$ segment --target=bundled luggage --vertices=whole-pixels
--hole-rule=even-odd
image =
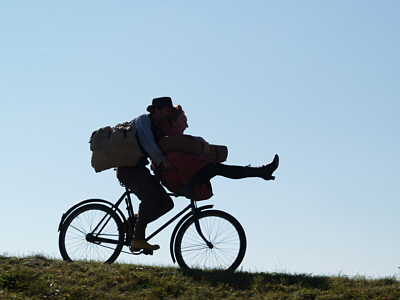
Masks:
[[[136,128],[128,122],[119,124],[114,127],[106,126],[108,127],[101,128],[93,132],[90,139],[90,149],[92,152],[91,164],[97,173],[107,169],[125,166],[135,166],[144,155],[138,143],[136,136]]]
[[[92,151],[91,164],[97,173],[108,169],[127,166],[135,166],[144,155],[136,137],[136,127],[126,122],[112,127],[108,126],[99,129],[93,132],[90,139],[90,150]],[[227,146],[209,144],[209,151],[208,156],[204,152],[204,146],[202,142],[197,139],[187,135],[178,135],[176,136],[170,136],[162,137],[159,142],[159,147],[164,153],[170,151],[176,151],[191,154],[207,156],[217,163],[226,161],[228,153]]]
[[[203,155],[210,157],[214,162],[219,163],[226,161],[228,153],[228,150],[226,146],[209,144],[209,154],[207,155],[204,152],[204,145],[199,140],[187,135],[178,135],[176,136],[170,136],[162,137],[159,142],[159,147],[163,152],[174,151],[183,152],[183,153],[199,155]]]

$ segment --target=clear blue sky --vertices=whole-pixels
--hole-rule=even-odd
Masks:
[[[267,164],[277,152],[282,159],[274,183],[257,179],[232,180],[224,178],[213,178],[214,197],[207,202],[234,215],[244,226],[248,239],[248,251],[242,265],[242,270],[380,277],[400,274],[400,1],[21,1],[1,1],[0,87],[1,107],[1,142],[0,253],[20,256],[39,253],[58,258],[58,225],[62,214],[74,203],[89,198],[117,199],[123,191],[111,170],[96,174],[90,164],[89,136],[97,128],[130,120],[143,113],[154,97],[169,96],[186,110],[189,121],[188,134],[201,136],[212,143],[227,145],[229,149],[228,164],[255,165]],[[153,240],[162,247],[153,257],[121,256],[124,262],[165,265],[172,264],[168,251],[171,227]],[[176,211],[187,204],[184,199],[175,199]]]

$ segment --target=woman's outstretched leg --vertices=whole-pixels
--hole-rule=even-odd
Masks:
[[[257,167],[252,167],[234,166],[215,163],[211,163],[206,166],[197,172],[193,177],[190,182],[174,193],[177,196],[184,196],[187,198],[192,199],[196,197],[196,194],[193,189],[195,186],[200,185],[205,183],[217,175],[233,179],[239,179],[251,177],[259,177],[265,180],[273,180],[276,178],[271,174],[278,168],[279,164],[279,156],[275,154],[274,160],[269,164],[263,166]]]

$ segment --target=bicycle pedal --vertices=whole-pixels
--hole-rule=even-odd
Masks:
[[[142,253],[146,255],[153,255],[153,250],[149,249],[143,249]]]

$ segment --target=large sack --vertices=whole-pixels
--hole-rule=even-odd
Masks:
[[[171,151],[176,151],[185,153],[189,154],[200,155],[204,155],[210,158],[216,162],[219,163],[226,161],[228,153],[228,150],[226,146],[209,144],[209,154],[205,155],[204,150],[204,146],[202,142],[196,139],[191,136],[185,135],[178,135],[176,136],[167,136],[160,139],[159,144],[160,149],[164,152]]]
[[[91,163],[96,172],[99,172],[107,169],[126,166],[135,166],[143,155],[136,137],[136,128],[129,123],[122,123],[124,124],[119,124],[114,127],[105,127],[93,132],[90,141],[90,149],[93,153],[92,154]]]

